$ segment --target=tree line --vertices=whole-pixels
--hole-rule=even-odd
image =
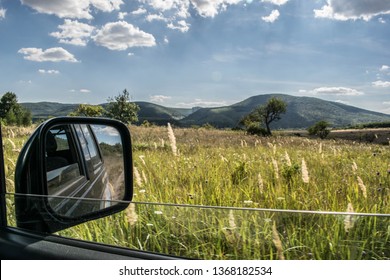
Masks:
[[[73,111],[68,115],[73,116],[98,117],[105,117],[119,120],[126,124],[130,124],[138,121],[138,112],[140,109],[138,105],[132,102],[128,91],[124,88],[123,92],[116,96],[108,98],[108,103],[104,108],[99,105],[91,105],[81,104]],[[12,92],[7,92],[0,98],[0,117],[1,123],[5,125],[28,126],[32,124],[32,112],[18,103],[18,99],[16,94]]]

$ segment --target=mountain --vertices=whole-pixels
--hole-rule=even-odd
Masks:
[[[168,122],[177,123],[177,121],[193,113],[193,109],[183,108],[170,108],[147,102],[135,102],[140,108],[139,115],[139,124],[146,120],[152,123],[160,124],[164,125]],[[34,120],[45,119],[52,117],[63,116],[67,116],[71,112],[77,108],[78,104],[65,104],[53,102],[39,102],[37,103],[21,103],[21,105],[30,110],[32,114]],[[104,107],[108,104],[99,104]]]
[[[366,123],[390,121],[390,115],[374,112],[335,102],[327,101],[311,97],[301,97],[279,94],[268,94],[266,95],[260,95],[251,97],[233,105],[229,106],[214,108],[202,108],[180,121],[182,125],[188,126],[195,125],[202,125],[208,123],[216,127],[222,128],[229,127],[237,127],[241,118],[249,113],[258,106],[266,103],[269,98],[274,97],[280,98],[287,103],[287,111],[280,120],[271,124],[272,129],[302,128],[306,128],[321,120],[326,120],[334,127],[343,127],[351,125]]]
[[[39,102],[37,103],[21,103],[22,106],[31,111],[34,120],[43,119],[47,119],[51,117],[64,116],[66,116],[76,108],[77,108],[78,104],[66,104],[51,102]]]
[[[144,121],[149,121],[150,123],[154,123],[160,125],[165,125],[169,122],[173,123],[178,124],[178,121],[188,116],[192,113],[193,109],[179,108],[170,108],[155,104],[147,102],[135,102],[140,108],[138,115],[140,124]]]
[[[238,103],[228,106],[213,108],[198,108],[194,109],[178,108],[170,108],[147,102],[134,102],[140,106],[139,117],[139,124],[146,120],[160,125],[164,125],[168,122],[180,126],[186,126],[210,124],[219,128],[232,128],[237,127],[241,118],[249,113],[258,106],[266,103],[269,98],[276,97],[284,100],[287,104],[287,111],[280,120],[271,124],[272,129],[302,128],[304,129],[321,120],[325,120],[330,123],[333,127],[342,127],[359,124],[390,121],[390,115],[374,112],[335,102],[332,102],[312,97],[301,97],[279,94],[269,94],[253,96]],[[54,116],[62,116],[67,115],[79,105],[77,104],[65,104],[49,102],[40,102],[38,103],[23,103],[20,104],[32,111],[33,119],[44,119]]]

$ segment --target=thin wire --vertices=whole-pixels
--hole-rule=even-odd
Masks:
[[[224,210],[244,211],[261,212],[288,213],[299,214],[326,215],[349,215],[358,216],[379,217],[383,217],[390,218],[390,214],[380,213],[369,213],[349,212],[345,212],[313,210],[305,210],[283,209],[261,208],[238,207],[226,206],[197,205],[186,204],[168,203],[149,202],[135,201],[111,200],[106,200],[115,203],[132,203],[136,205],[143,205],[158,206],[171,207],[190,208],[201,209]],[[101,199],[85,198],[77,198],[73,197],[38,195],[30,194],[10,193],[6,193],[17,196],[21,196],[41,198],[62,199],[84,200],[85,201],[97,202],[106,201]]]

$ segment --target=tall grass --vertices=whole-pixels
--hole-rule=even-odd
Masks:
[[[62,231],[60,235],[116,245],[136,249],[196,258],[217,259],[390,259],[390,217],[364,216],[355,213],[390,213],[389,199],[390,179],[390,147],[342,141],[309,139],[297,137],[285,137],[259,138],[232,131],[197,129],[178,129],[170,126],[166,127],[129,127],[133,137],[134,167],[134,201],[124,212]],[[9,157],[7,178],[11,186],[13,165],[24,137],[12,139],[15,146],[6,141],[6,158]],[[311,211],[335,211],[346,214],[332,214],[261,211],[257,208]]]

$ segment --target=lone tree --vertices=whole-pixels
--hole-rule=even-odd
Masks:
[[[249,133],[254,134],[273,135],[270,128],[270,124],[274,121],[281,119],[281,114],[284,114],[286,112],[287,104],[280,98],[273,97],[268,100],[266,104],[261,105],[256,108],[248,115],[243,118],[241,122],[246,128]],[[265,129],[261,127],[264,125]]]
[[[7,92],[1,97],[0,102],[0,118],[5,124],[10,125],[26,126],[31,125],[32,121],[32,116],[31,112],[19,104],[16,94],[12,92]]]
[[[309,135],[314,135],[318,136],[322,139],[324,139],[328,136],[329,132],[330,134],[329,123],[323,120],[318,122],[312,126],[308,128],[308,131]]]
[[[108,98],[108,102],[109,102],[106,108],[105,116],[111,118],[119,120],[126,124],[130,124],[138,121],[138,112],[140,109],[138,105],[130,101],[130,94],[125,88],[122,93],[117,96]]]
[[[94,105],[80,104],[76,109],[69,114],[69,116],[80,116],[93,117],[97,117],[102,116],[104,112],[104,108],[103,107],[98,105]]]

